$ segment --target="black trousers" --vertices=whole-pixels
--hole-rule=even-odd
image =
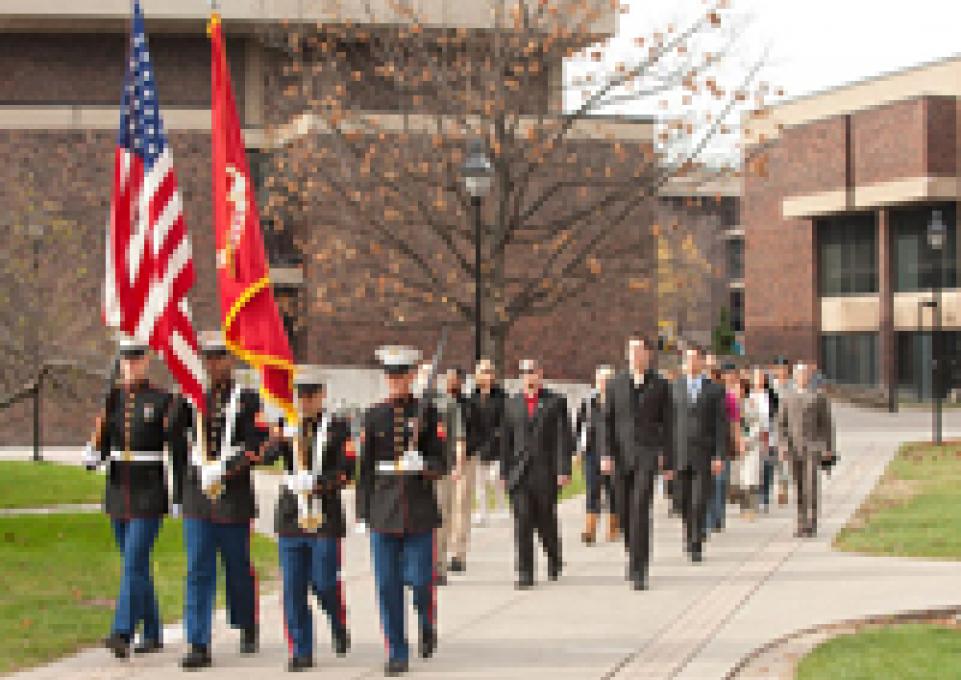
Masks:
[[[618,506],[628,558],[628,574],[630,578],[642,578],[647,575],[651,549],[652,520],[651,515],[654,485],[654,472],[645,469],[617,475],[617,490],[615,494],[618,499]]]
[[[586,453],[583,460],[583,468],[585,483],[586,510],[588,513],[599,514],[602,510],[602,493],[606,495],[608,511],[613,515],[617,511],[614,484],[612,476],[602,473],[600,467],[600,457],[594,453]]]
[[[709,465],[705,467],[698,466],[681,469],[676,472],[675,492],[680,491],[686,546],[689,550],[695,547],[699,549],[705,536],[706,514],[707,501],[710,497],[712,488],[712,477]]]
[[[521,487],[510,493],[514,519],[515,547],[515,561],[517,573],[523,578],[533,578],[535,570],[534,545],[534,534],[536,530],[547,557],[549,568],[561,568],[561,545],[558,527],[556,490],[549,491]]]

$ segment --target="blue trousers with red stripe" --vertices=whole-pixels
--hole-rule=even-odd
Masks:
[[[404,586],[409,586],[413,593],[413,601],[421,630],[436,626],[436,607],[434,577],[434,531],[412,534],[390,534],[371,531],[371,547],[375,582],[379,604],[383,632],[386,640],[389,660],[409,660],[409,650],[406,629]]]
[[[151,560],[152,549],[162,523],[161,517],[132,519],[115,519],[111,521],[116,543],[123,557],[123,569],[120,590],[117,598],[112,633],[125,635],[132,638],[139,623],[143,623],[142,635],[145,640],[162,642],[159,611],[152,577]]]
[[[258,610],[257,578],[250,559],[250,522],[224,524],[202,519],[186,518],[183,523],[187,557],[185,623],[187,642],[193,645],[209,645],[211,640],[213,610],[216,592],[217,556],[219,551],[225,570],[225,585],[228,622],[232,627],[242,629],[253,628],[257,623]]]
[[[341,566],[341,548],[340,539],[312,536],[280,536],[279,541],[279,559],[283,577],[283,597],[286,631],[291,654],[296,657],[313,657],[313,618],[308,601],[309,591],[313,591],[329,620],[333,631],[340,632],[346,628],[346,610],[340,576]]]

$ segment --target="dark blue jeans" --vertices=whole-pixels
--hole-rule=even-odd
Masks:
[[[314,593],[328,617],[332,630],[343,631],[346,626],[346,609],[344,601],[342,584],[339,580],[341,557],[340,539],[322,537],[280,536],[279,541],[279,558],[283,576],[283,602],[288,642],[295,657],[311,657],[313,653],[313,620],[308,601],[310,590]]]
[[[129,519],[112,519],[111,523],[116,543],[123,557],[123,568],[120,589],[116,602],[115,613],[112,629],[113,634],[122,634],[132,639],[138,625],[143,622],[143,639],[161,642],[160,616],[152,577],[151,558],[152,549],[162,522],[162,517]]]
[[[405,661],[409,659],[409,647],[406,632],[406,614],[404,586],[410,586],[413,592],[413,601],[421,629],[436,626],[436,604],[434,581],[434,531],[411,534],[390,534],[371,531],[372,560],[383,633],[385,637],[390,660]]]
[[[614,487],[612,476],[602,474],[600,468],[600,457],[595,453],[587,452],[583,458],[583,470],[585,481],[586,512],[593,514],[599,514],[602,509],[602,493],[606,496],[608,510],[610,514],[615,514],[614,495]]]
[[[770,496],[773,485],[775,468],[777,463],[773,456],[767,456],[762,461],[762,482],[760,492],[760,505],[765,508],[770,505]]]
[[[707,517],[706,528],[709,530],[723,530],[726,520],[727,491],[730,473],[730,461],[724,461],[723,467],[720,473],[714,476],[713,483],[713,491],[707,505]]]

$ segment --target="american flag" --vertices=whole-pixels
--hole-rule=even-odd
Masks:
[[[106,279],[104,293],[104,315],[107,326],[118,329],[148,344],[161,355],[185,396],[200,410],[204,411],[203,387],[205,380],[187,298],[195,279],[190,240],[186,229],[171,150],[163,130],[155,82],[139,0],[134,0],[129,59],[124,85],[118,141],[115,153],[113,190],[106,244]]]

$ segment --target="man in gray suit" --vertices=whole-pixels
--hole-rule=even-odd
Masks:
[[[672,403],[671,433],[667,440],[666,454],[668,472],[665,477],[676,476],[675,489],[681,494],[682,512],[685,529],[686,548],[693,563],[702,562],[702,547],[706,534],[706,505],[712,486],[712,476],[721,472],[727,447],[728,426],[724,405],[724,388],[703,375],[703,350],[695,346],[685,348],[683,357],[682,374],[672,385]]]
[[[665,445],[665,435],[670,430],[671,402],[669,385],[651,366],[653,348],[645,338],[635,337],[628,342],[629,368],[616,376],[608,387],[606,407],[608,420],[609,448],[613,461],[602,461],[602,470],[613,468],[616,474],[615,491],[629,557],[627,575],[634,590],[646,590],[648,586],[648,567],[650,556],[651,510],[655,475],[662,463],[661,458]]]
[[[834,458],[834,429],[830,401],[825,393],[811,385],[813,367],[799,362],[794,371],[794,388],[786,393],[781,402],[778,415],[780,457],[791,462],[796,486],[798,515],[796,537],[814,537],[817,530],[818,492],[820,467]]]

